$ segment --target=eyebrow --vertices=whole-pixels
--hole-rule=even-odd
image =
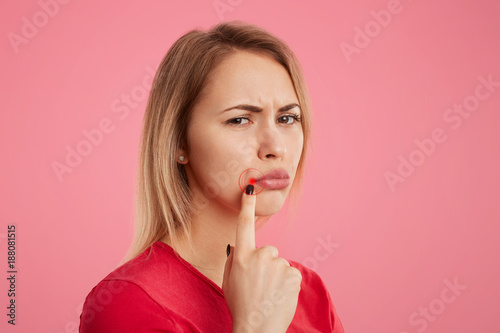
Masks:
[[[264,110],[261,108],[256,106],[245,104],[240,104],[223,110],[219,113],[223,113],[225,112],[233,109],[237,109],[249,111],[254,112],[261,112]],[[278,109],[278,112],[285,112],[295,107],[300,107],[297,103],[293,103],[282,107]]]

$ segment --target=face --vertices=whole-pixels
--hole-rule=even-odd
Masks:
[[[303,145],[303,134],[300,119],[301,112],[291,79],[284,67],[270,57],[247,52],[235,52],[226,59],[216,68],[201,93],[198,104],[194,108],[188,131],[188,151],[181,151],[187,159],[184,165],[191,190],[197,191],[217,204],[239,211],[242,192],[239,183],[240,175],[251,175],[259,177],[258,173],[244,172],[250,168],[258,169],[262,175],[274,169],[285,169],[289,176],[289,184],[283,188],[271,189],[266,184],[262,187],[256,185],[256,189],[263,189],[256,197],[256,216],[268,216],[277,213],[283,205],[292,185],[300,158]]]

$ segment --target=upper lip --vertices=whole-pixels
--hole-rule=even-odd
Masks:
[[[257,181],[258,181],[266,179],[289,179],[289,175],[287,171],[285,169],[281,168],[279,169],[274,169],[270,171],[263,176],[256,179],[254,180]]]

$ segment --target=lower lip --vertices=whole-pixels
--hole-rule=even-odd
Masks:
[[[263,179],[265,180],[256,181],[255,183],[264,188],[273,190],[274,189],[281,189],[286,188],[289,184],[289,179]]]

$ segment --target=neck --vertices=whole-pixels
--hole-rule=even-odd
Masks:
[[[211,200],[204,198],[203,208],[196,211],[198,212],[192,215],[192,230],[191,234],[193,251],[189,246],[186,238],[179,238],[173,247],[166,236],[160,240],[174,248],[180,256],[192,265],[208,278],[222,288],[224,268],[227,258],[226,250],[227,244],[235,245],[236,227],[239,212],[222,205],[215,200]]]

